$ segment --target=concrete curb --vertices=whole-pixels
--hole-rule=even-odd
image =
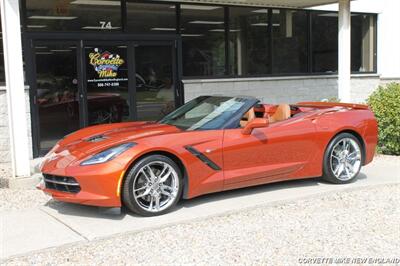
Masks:
[[[0,178],[0,188],[21,189],[35,189],[36,185],[41,181],[42,176],[40,172],[40,166],[43,160],[43,157],[42,157],[31,160],[30,162],[31,176],[27,177],[7,178]]]
[[[9,179],[8,181],[8,185],[7,187],[11,189],[22,189],[20,190],[29,189],[35,189],[37,184],[40,182],[42,175],[40,174],[35,174],[30,177],[22,178]]]

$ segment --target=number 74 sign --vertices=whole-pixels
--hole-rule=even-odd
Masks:
[[[104,29],[112,29],[112,25],[110,21],[99,21],[100,25],[101,28]]]

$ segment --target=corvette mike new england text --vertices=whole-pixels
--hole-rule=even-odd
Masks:
[[[386,257],[388,258],[380,257],[303,257],[298,259],[298,263],[301,264],[324,264],[322,265],[331,264],[354,264],[358,265],[363,264],[373,264],[373,265],[377,264],[381,265],[382,264],[396,264],[396,265],[400,263],[400,257]]]

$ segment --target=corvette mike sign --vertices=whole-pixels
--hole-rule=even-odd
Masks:
[[[88,83],[96,83],[98,87],[114,87],[119,86],[121,81],[127,81],[128,78],[120,75],[119,71],[121,66],[124,65],[125,61],[120,55],[116,53],[112,53],[108,51],[102,51],[98,48],[94,48],[93,52],[90,52],[88,56],[89,63],[93,68],[95,72],[95,77],[88,80]]]

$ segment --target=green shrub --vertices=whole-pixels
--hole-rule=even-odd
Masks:
[[[379,135],[378,152],[385,154],[400,155],[400,83],[391,83],[384,86],[379,86],[377,90],[372,94],[370,96],[367,101],[372,110],[377,118],[379,130]]]

